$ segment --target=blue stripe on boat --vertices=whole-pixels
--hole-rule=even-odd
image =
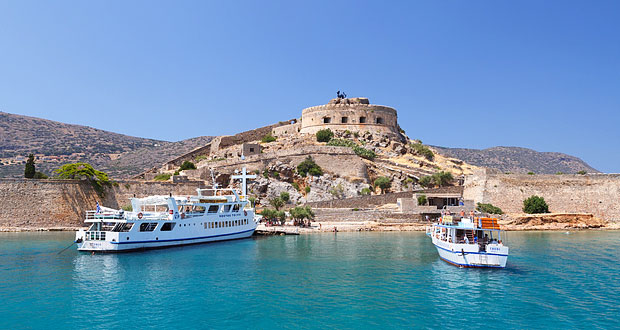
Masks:
[[[128,244],[149,243],[155,243],[164,242],[179,241],[192,240],[209,238],[227,236],[246,233],[252,231],[256,230],[254,229],[250,229],[252,230],[246,230],[246,231],[224,234],[216,235],[199,237],[189,238],[174,239],[162,240],[137,241],[133,241],[113,242],[109,242],[112,244]]]
[[[506,257],[509,255],[491,253],[481,252],[465,252],[465,254],[484,254],[489,255],[506,256]],[[438,248],[452,253],[460,254],[463,252],[459,251],[454,251],[446,249],[437,245],[434,245]]]
[[[462,264],[451,261],[439,256],[441,260],[442,260],[450,264],[456,265],[459,266],[477,268],[505,268],[501,266],[488,265],[468,264]]]

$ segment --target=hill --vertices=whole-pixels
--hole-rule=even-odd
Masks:
[[[36,155],[37,170],[49,174],[60,165],[71,162],[84,161],[90,163],[99,169],[106,171],[114,177],[128,177],[166,161],[179,154],[187,152],[210,141],[212,137],[200,137],[177,142],[171,142],[135,137],[106,131],[86,126],[69,124],[38,118],[0,112],[0,177],[23,177],[25,157],[31,153]]]
[[[497,169],[503,172],[522,173],[532,172],[543,174],[554,174],[559,172],[566,173],[576,173],[583,170],[589,173],[599,173],[599,171],[593,168],[578,157],[556,152],[538,152],[532,149],[517,147],[505,147],[499,146],[481,150],[477,149],[457,148],[449,148],[433,146],[437,151],[447,156],[460,159],[472,165]]]

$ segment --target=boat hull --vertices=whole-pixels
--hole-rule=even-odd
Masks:
[[[485,251],[479,251],[479,246],[476,244],[455,244],[449,243],[433,238],[433,242],[441,259],[448,263],[458,267],[477,268],[505,268],[508,256],[508,247],[496,244],[488,244]]]
[[[148,239],[136,241],[122,241],[118,242],[112,241],[83,241],[78,244],[78,251],[91,252],[104,252],[109,253],[151,249],[156,249],[179,246],[208,243],[222,241],[248,238],[253,235],[255,228],[247,230],[221,234],[215,234],[207,236],[173,238],[169,239]]]

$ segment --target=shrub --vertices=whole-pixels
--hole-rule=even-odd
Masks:
[[[366,188],[363,188],[360,192],[361,195],[371,195],[371,191],[372,192],[370,188],[364,187]]]
[[[563,175],[564,173],[560,171],[556,172],[556,175]]]
[[[300,176],[305,177],[309,174],[313,176],[321,176],[323,173],[322,169],[315,163],[311,156],[308,156],[306,159],[297,166],[297,172]]]
[[[35,175],[36,173],[34,155],[30,154],[25,164],[24,177],[32,179]]]
[[[37,179],[48,179],[48,176],[45,174],[41,172],[37,171],[36,170],[34,177],[32,178]]]
[[[129,204],[122,206],[122,208],[121,209],[128,212],[132,211],[133,209],[131,204]]]
[[[307,195],[311,190],[310,186],[305,186],[305,191]]]
[[[346,147],[350,147],[352,148],[358,145],[353,141],[345,139],[331,139],[327,144],[327,146],[333,146]]]
[[[531,172],[526,173],[529,175],[535,175],[535,173],[530,171]]]
[[[329,191],[334,197],[338,199],[343,198],[345,197],[344,187],[340,184],[337,185],[332,187]]]
[[[270,174],[268,170],[266,168],[263,172],[263,176],[266,178],[269,178]]]
[[[174,176],[179,175],[180,175],[180,174],[179,170],[176,170],[173,175],[176,175]]]
[[[72,164],[66,164],[62,166],[58,169],[54,171],[57,175],[59,179],[84,179],[90,182],[95,190],[99,195],[104,195],[104,186],[111,184],[107,174],[101,171],[95,170],[90,164],[84,163],[74,163]]]
[[[298,183],[297,182],[293,182],[291,185],[298,191],[300,191],[300,187]]]
[[[545,213],[549,213],[548,205],[547,204],[544,199],[544,198],[534,195],[524,200],[523,205],[524,205],[523,210],[525,213],[532,214]]]
[[[423,194],[417,197],[418,206],[419,205],[426,205],[427,203],[427,199],[426,195]]]
[[[192,170],[197,169],[194,163],[190,161],[184,161],[179,169],[179,171],[188,170]]]
[[[170,179],[171,175],[170,173],[161,173],[154,177],[154,180],[157,181],[168,181]]]
[[[287,192],[281,192],[279,197],[284,203],[288,203],[290,199],[290,194]]]
[[[255,207],[256,203],[256,197],[252,196],[248,198],[249,203],[250,201],[250,206],[253,207]]]
[[[201,155],[197,156],[194,160],[197,164],[198,163],[203,160],[207,159],[207,156],[205,155]]]
[[[357,208],[353,208],[352,211],[358,211],[361,209]]]
[[[373,160],[377,157],[376,153],[374,151],[370,150],[364,148],[359,146],[355,146],[354,148],[353,146],[353,151],[359,156],[366,159]]]
[[[588,173],[584,170],[581,170],[576,173],[582,175],[584,175]]]
[[[501,215],[503,212],[500,208],[493,205],[489,203],[490,204],[481,203],[477,203],[477,205],[476,210],[477,210],[484,213],[495,214]]]
[[[418,184],[419,184],[424,187],[429,188],[435,185],[432,177],[430,176],[424,176],[419,179]]]
[[[391,182],[390,178],[383,176],[376,179],[375,179],[374,183],[375,187],[379,187],[380,188],[382,193],[391,187]]]
[[[267,143],[276,141],[276,137],[273,136],[270,132],[261,139],[262,144],[263,143]]]
[[[283,225],[286,219],[286,212],[282,211],[266,208],[262,210],[261,214],[266,220],[273,221],[279,221]]]
[[[333,132],[329,129],[322,129],[324,130],[319,130],[316,134],[316,138],[318,142],[329,142],[333,137],[334,136]]]
[[[453,177],[451,173],[443,171],[435,173],[432,177],[433,181],[437,186],[441,187],[446,185],[450,183],[453,179]]]
[[[275,209],[279,211],[282,206],[284,206],[285,202],[279,197],[275,197],[277,198],[274,198],[269,201],[270,205],[274,207]]]
[[[421,143],[421,141],[417,142],[415,142],[410,144],[410,145],[416,154],[425,157],[427,160],[432,161],[434,160],[434,154],[431,149]]]
[[[301,206],[296,206],[296,207],[290,210],[289,212],[292,218],[297,220],[301,220],[306,219],[310,220],[314,219],[315,215],[311,208],[308,206],[303,207]]]
[[[274,178],[279,179],[280,177],[280,176],[279,172],[275,171],[272,173],[273,177],[276,177]]]

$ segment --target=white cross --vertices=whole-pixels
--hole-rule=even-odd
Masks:
[[[256,179],[257,177],[256,175],[252,174],[248,175],[247,172],[246,167],[244,166],[240,175],[232,175],[231,178],[234,179],[241,179],[242,181],[242,190],[243,198],[247,200],[247,179]]]

